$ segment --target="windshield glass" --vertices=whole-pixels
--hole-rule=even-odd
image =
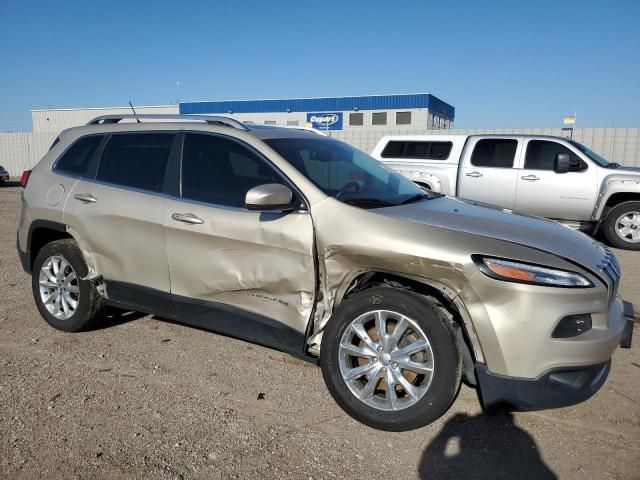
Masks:
[[[577,148],[583,153],[588,156],[588,157],[599,165],[603,167],[608,167],[614,165],[609,162],[603,157],[597,153],[591,150],[585,146],[575,141],[571,140],[570,139],[570,143]]]
[[[264,140],[266,143],[326,194],[346,203],[366,208],[374,208],[404,204],[435,197],[437,194],[429,194],[407,179],[366,154],[344,143],[326,138],[281,138]]]

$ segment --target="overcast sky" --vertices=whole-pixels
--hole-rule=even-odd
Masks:
[[[463,128],[560,127],[563,115],[577,111],[577,127],[640,126],[640,1],[449,1],[235,1],[77,1],[51,2],[0,0],[0,130],[31,130],[30,108],[56,107],[123,106],[130,100],[138,105],[197,100],[253,99],[429,92],[456,107],[455,127]]]

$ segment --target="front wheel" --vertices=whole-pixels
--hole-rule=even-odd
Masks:
[[[634,250],[640,250],[640,201],[628,201],[617,205],[609,211],[603,223],[604,234],[607,240],[612,246],[623,249]]]
[[[454,331],[446,317],[430,302],[418,295],[407,291],[384,287],[378,287],[365,290],[344,301],[334,312],[323,333],[320,363],[325,383],[337,403],[352,417],[373,428],[390,431],[407,431],[429,424],[441,416],[455,399],[461,383],[461,356]]]

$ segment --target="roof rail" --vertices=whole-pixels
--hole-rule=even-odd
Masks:
[[[115,124],[125,119],[138,120],[172,120],[187,121],[204,122],[210,124],[224,125],[248,132],[249,128],[239,121],[231,118],[221,116],[199,115],[162,114],[161,114],[114,114],[110,115],[105,115],[97,117],[89,121],[86,125]]]

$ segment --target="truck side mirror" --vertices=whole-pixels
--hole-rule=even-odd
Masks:
[[[556,157],[554,167],[554,171],[557,173],[566,173],[570,171],[571,166],[570,155],[565,153],[559,153]]]

